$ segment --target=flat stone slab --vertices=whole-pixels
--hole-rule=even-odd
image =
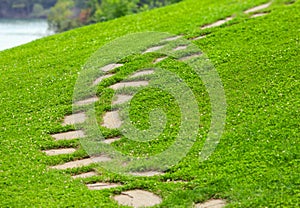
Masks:
[[[130,174],[136,176],[149,177],[159,175],[165,174],[163,172],[153,171],[147,171],[145,172],[130,172]]]
[[[104,121],[102,126],[107,127],[105,128],[113,129],[118,128],[122,125],[122,121],[120,119],[119,112],[117,111],[110,111],[112,112],[108,112],[104,115],[103,120]]]
[[[85,122],[86,118],[86,114],[83,112],[79,113],[73,114],[72,115],[66,116],[62,125],[64,126],[68,125],[72,125]]]
[[[85,135],[83,131],[82,130],[78,130],[76,131],[72,131],[61,133],[51,135],[54,139],[58,141],[59,140],[70,140],[74,139],[81,138],[85,137]]]
[[[269,13],[256,13],[258,14],[254,14],[250,17],[253,18],[254,18],[267,15]]]
[[[115,100],[114,99],[112,103],[113,105],[117,104],[121,104],[126,102],[132,99],[133,96],[129,95],[125,95],[119,94],[120,95],[116,95],[116,99]]]
[[[112,77],[114,74],[106,74],[108,75],[104,75],[96,79],[93,83],[93,85],[97,85],[104,79]]]
[[[105,72],[108,72],[112,70],[123,66],[125,64],[121,64],[114,63],[110,64],[109,64],[99,69]]]
[[[142,76],[149,75],[154,73],[154,70],[142,70],[144,71],[140,71],[135,73],[131,76],[129,77],[132,78]]]
[[[203,36],[199,36],[197,37],[191,39],[194,40],[194,41],[202,39],[206,37],[206,35],[201,35]]]
[[[66,154],[71,154],[75,152],[77,150],[74,148],[64,148],[60,149],[56,149],[46,150],[42,151],[47,154],[45,155],[52,156]]]
[[[151,52],[154,52],[163,48],[165,46],[163,45],[161,46],[156,46],[149,48],[144,52],[143,53],[143,54]]]
[[[74,179],[83,178],[87,178],[99,175],[95,172],[93,171],[90,172],[84,173],[76,175],[73,175],[72,178]]]
[[[134,81],[132,82],[125,82],[117,83],[111,86],[110,87],[110,88],[115,90],[120,89],[127,87],[135,87],[146,86],[150,83],[147,81]]]
[[[195,205],[195,208],[221,208],[225,207],[226,203],[226,201],[221,199],[212,199],[204,203],[199,203]]]
[[[115,138],[109,138],[102,141],[103,143],[108,144],[112,144],[112,143],[120,140],[122,138],[118,137],[113,137]]]
[[[179,58],[179,61],[186,61],[190,59],[198,57],[202,55],[202,53],[198,53],[194,54],[186,56]]]
[[[120,184],[110,183],[97,183],[93,184],[89,184],[85,185],[87,186],[89,190],[100,190],[113,188],[121,186]]]
[[[91,164],[99,162],[104,162],[109,161],[112,159],[106,156],[100,156],[98,157],[89,158],[80,160],[73,161],[58,165],[50,167],[53,169],[63,170],[71,168],[76,168],[90,165]]]
[[[162,199],[158,196],[150,192],[141,190],[133,190],[129,191],[123,192],[121,194],[114,197],[115,200],[120,204],[126,206],[131,206],[135,208],[146,207],[148,207],[156,205],[161,203],[162,201]]]
[[[168,57],[160,57],[162,58],[157,58],[153,63],[155,64],[160,62],[166,59]]]
[[[215,27],[220,26],[226,23],[227,22],[231,21],[233,18],[234,17],[227,17],[226,19],[220,20],[216,22],[211,24],[205,25],[202,27],[201,28],[201,29],[205,29]]]
[[[74,104],[78,106],[86,105],[97,102],[99,99],[98,97],[93,97],[83,100],[75,102]]]
[[[177,36],[171,37],[165,39],[165,41],[173,41],[178,39],[182,37],[181,35]]]
[[[183,46],[179,46],[173,49],[173,51],[176,51],[183,50],[187,49],[187,46],[185,45]]]
[[[265,4],[263,4],[249,9],[243,12],[246,14],[258,11],[264,9],[268,8],[271,4],[271,2]]]

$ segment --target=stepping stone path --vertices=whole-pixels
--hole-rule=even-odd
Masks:
[[[186,45],[182,46],[179,46],[174,49],[174,51],[184,50],[188,48],[187,47]]]
[[[75,102],[74,105],[79,106],[87,105],[93,103],[97,102],[99,99],[98,97],[90,97],[92,98],[87,98],[87,99]]]
[[[130,172],[130,174],[134,176],[149,177],[158,175],[162,175],[163,173],[164,172],[153,171],[150,171],[146,172]]]
[[[154,70],[142,70],[144,71],[140,71],[136,73],[129,77],[132,78],[139,77],[140,76],[149,75],[154,73]]]
[[[81,138],[85,137],[85,135],[83,131],[82,130],[78,130],[76,131],[72,131],[61,133],[50,135],[58,141],[59,140],[70,140],[74,139]]]
[[[119,195],[113,197],[119,204],[126,206],[131,206],[135,208],[146,207],[148,207],[156,205],[161,203],[162,201],[162,199],[158,196],[150,192],[141,190],[133,190],[129,191],[123,192]]]
[[[113,188],[121,186],[120,184],[108,183],[97,183],[93,184],[87,184],[87,188],[91,190],[101,190],[106,189]]]
[[[162,58],[157,58],[153,63],[155,64],[160,62],[166,59],[168,57],[160,57]]]
[[[206,35],[202,35],[191,39],[192,40],[194,40],[194,41],[202,39],[206,37]]]
[[[111,111],[113,112],[108,112],[104,115],[103,119],[104,121],[102,126],[110,129],[113,129],[121,127],[122,123],[122,122],[119,116],[119,112],[117,111]]]
[[[45,155],[52,156],[66,154],[71,154],[75,152],[77,150],[74,148],[65,148],[61,149],[56,149],[46,150],[42,151],[47,154]]]
[[[96,157],[84,159],[73,161],[58,165],[50,167],[53,169],[63,170],[71,168],[76,168],[90,165],[91,164],[99,162],[104,162],[109,161],[112,159],[106,156],[98,156],[100,157]]]
[[[253,18],[254,18],[266,15],[269,13],[256,13],[258,14],[254,14],[250,17]]]
[[[115,138],[111,138],[103,140],[102,142],[106,144],[112,144],[112,143],[120,140],[122,138],[118,137],[113,137]]]
[[[66,116],[62,125],[64,126],[69,125],[73,125],[79,123],[83,123],[86,119],[86,114],[83,112],[75,114],[67,116]]]
[[[146,86],[150,83],[147,81],[134,81],[132,82],[125,82],[117,83],[111,86],[110,87],[110,88],[115,90],[120,89],[127,87],[137,87]]]
[[[123,66],[123,64],[118,64],[114,63],[110,64],[109,64],[99,69],[105,72],[107,72],[112,71],[112,70]]]
[[[163,48],[165,46],[156,46],[152,47],[146,50],[143,54],[151,52],[154,52]]]
[[[260,10],[268,8],[271,4],[271,2],[265,4],[263,4],[249,9],[243,12],[246,14],[253,13],[251,12],[256,12]]]
[[[115,99],[112,103],[113,105],[120,104],[124,103],[132,99],[133,96],[129,95],[120,95],[122,94],[116,96],[116,101]]]
[[[76,175],[73,175],[72,177],[73,179],[82,178],[87,178],[99,175],[95,172],[93,171],[90,172],[84,173]]]
[[[204,203],[200,203],[195,205],[195,208],[221,208],[225,207],[226,203],[226,201],[221,199],[212,199]]]
[[[194,54],[186,56],[179,58],[180,61],[185,61],[189,60],[193,58],[196,58],[202,55],[201,53],[197,53],[195,54]]]
[[[227,22],[231,21],[233,18],[234,17],[227,17],[226,19],[220,20],[214,23],[206,25],[201,27],[201,29],[205,29],[215,27],[220,26],[226,23]]]
[[[182,37],[180,34],[179,36],[169,37],[171,38],[166,38],[165,41],[174,41],[180,38],[182,38]]]
[[[93,85],[97,85],[104,79],[112,77],[114,74],[106,74],[108,75],[104,75],[96,79],[93,83]]]

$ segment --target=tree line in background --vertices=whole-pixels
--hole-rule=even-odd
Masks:
[[[109,20],[123,16],[140,12],[167,5],[181,1],[182,0],[0,0],[0,18],[48,18],[49,28],[56,32],[60,32],[85,25]]]

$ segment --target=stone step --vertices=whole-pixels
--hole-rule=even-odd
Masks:
[[[82,178],[87,178],[99,175],[95,172],[93,171],[90,172],[82,173],[83,174],[73,175],[72,177],[73,179]]]
[[[142,190],[129,190],[131,191],[122,192],[120,195],[114,196],[114,199],[120,204],[124,206],[131,206],[135,208],[144,207],[154,206],[160,204],[162,201],[162,199],[158,196],[150,192]]]
[[[141,76],[153,74],[154,72],[154,70],[142,70],[144,71],[140,71],[135,73],[131,76],[129,77],[132,78]]]
[[[271,4],[271,2],[268,3],[267,3],[254,7],[249,9],[243,12],[246,14],[258,11],[264,9],[268,8]]]
[[[181,45],[183,46],[179,46],[173,49],[173,51],[176,51],[183,50],[187,49],[187,46],[185,45]]]
[[[112,71],[112,70],[123,66],[125,64],[120,64],[114,63],[110,64],[109,64],[99,69],[105,72],[107,72]]]
[[[113,188],[121,186],[120,184],[110,183],[102,183],[98,182],[100,183],[90,184],[86,184],[86,186],[87,186],[89,190],[100,190]]]
[[[134,176],[149,177],[159,175],[165,174],[163,172],[155,171],[146,171],[144,172],[130,172],[129,174]]]
[[[113,111],[109,112],[106,112],[103,118],[103,122],[102,126],[107,128],[112,129],[119,128],[122,124],[122,122],[119,116],[119,111]]]
[[[61,133],[51,135],[54,139],[58,141],[59,140],[70,140],[74,139],[81,138],[85,137],[85,135],[83,131],[82,130],[78,130],[76,131],[72,131]]]
[[[264,16],[268,14],[269,13],[258,13],[254,14],[250,17],[253,18]]]
[[[93,103],[97,102],[99,99],[98,97],[90,97],[92,98],[87,98],[87,99],[75,102],[74,105],[79,106],[87,105]]]
[[[165,39],[165,41],[173,41],[178,39],[182,37],[180,34],[179,36],[175,36],[171,37]]]
[[[113,100],[112,104],[114,105],[118,104],[122,104],[132,99],[134,97],[130,95],[126,95],[118,94],[120,95],[116,95],[116,99],[114,100]]]
[[[157,58],[153,63],[155,64],[160,62],[166,59],[168,57],[159,57],[161,58]]]
[[[165,46],[163,45],[159,46],[156,46],[149,48],[144,52],[143,53],[143,54],[151,52],[154,52],[159,50],[163,48]]]
[[[112,77],[114,74],[106,74],[108,75],[104,75],[96,79],[93,83],[93,85],[97,85],[104,79]]]
[[[72,125],[81,123],[85,122],[86,118],[86,114],[83,112],[79,113],[78,113],[67,116],[64,119],[64,121],[62,125],[64,126],[68,125]]]
[[[77,150],[74,148],[64,148],[60,149],[56,149],[46,150],[42,151],[47,154],[45,155],[52,156],[66,154],[71,154],[75,152]]]
[[[200,53],[197,53],[186,56],[179,58],[179,61],[186,61],[191,59],[196,58],[202,55],[202,53],[198,52]]]
[[[116,137],[112,138],[109,138],[102,141],[103,143],[108,144],[112,144],[112,143],[120,140],[122,138],[120,137]]]
[[[190,40],[194,40],[194,41],[202,39],[206,37],[206,35],[200,35],[200,36],[193,38]]]
[[[73,161],[58,165],[50,167],[53,169],[63,170],[71,168],[76,168],[90,165],[91,164],[99,162],[104,162],[109,161],[112,159],[108,157],[103,155],[103,156],[96,157],[84,159]]]
[[[195,208],[221,208],[225,207],[226,203],[226,201],[222,199],[212,199],[208,201],[203,203],[199,203],[195,205]]]
[[[220,26],[226,23],[227,22],[231,21],[233,18],[234,17],[228,17],[225,19],[221,20],[214,22],[214,23],[202,26],[201,29],[205,29],[215,27]]]
[[[125,82],[117,83],[111,86],[110,87],[110,88],[115,90],[120,89],[127,87],[137,87],[146,86],[150,83],[147,81],[133,81],[131,82]]]

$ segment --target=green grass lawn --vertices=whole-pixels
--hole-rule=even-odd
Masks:
[[[263,10],[269,14],[261,17],[251,18],[242,11],[269,1],[262,0],[225,0],[209,1],[187,0],[180,3],[147,12],[81,28],[49,37],[12,49],[0,52],[0,107],[1,111],[0,124],[0,207],[119,207],[110,197],[121,191],[140,188],[151,191],[163,197],[163,203],[157,207],[192,207],[193,203],[202,202],[212,198],[226,198],[229,207],[298,207],[300,203],[300,137],[299,130],[300,88],[299,84],[300,52],[300,1],[274,0],[269,8]],[[61,126],[61,122],[65,115],[71,114],[74,87],[80,71],[90,56],[106,43],[127,34],[148,31],[168,32],[190,38],[205,34],[206,38],[194,42],[209,58],[218,72],[223,83],[227,102],[227,114],[225,130],[215,151],[208,160],[199,164],[199,154],[210,124],[209,102],[201,81],[196,77],[187,73],[189,68],[171,59],[165,60],[158,65],[178,74],[194,92],[199,103],[199,110],[203,114],[202,123],[197,140],[187,156],[178,164],[167,171],[165,175],[146,178],[138,178],[116,174],[95,165],[66,171],[50,170],[49,166],[88,156],[77,140],[55,142],[49,134],[72,130],[72,126]],[[109,109],[113,92],[105,87],[125,78],[127,74],[142,67],[148,67],[157,54],[131,56],[122,60],[125,64],[117,73],[117,78],[110,78],[96,89],[100,100],[96,105],[97,114],[101,123],[100,114]],[[137,121],[141,118],[139,127],[144,128],[148,125],[147,117],[140,113],[141,109],[150,111],[153,99],[154,106],[163,103],[172,121],[177,122],[178,116],[172,97],[165,96],[163,101],[159,99],[163,92],[155,92],[150,89],[133,100],[133,120]],[[172,143],[172,131],[178,131],[178,126],[166,130],[166,139],[159,143],[148,143],[142,144],[124,139],[115,143],[114,147],[125,153],[137,156],[159,153],[167,145]],[[84,184],[98,181],[121,182],[124,186],[113,189],[98,191],[89,191]],[[70,155],[48,157],[41,150],[59,147],[79,147],[78,151]],[[71,179],[70,174],[88,171],[93,168],[99,172],[99,176],[82,180]],[[219,27],[203,30],[199,27],[233,15],[235,19]],[[104,136],[117,136],[120,132],[105,129]],[[168,183],[169,180],[182,180],[186,183]]]

